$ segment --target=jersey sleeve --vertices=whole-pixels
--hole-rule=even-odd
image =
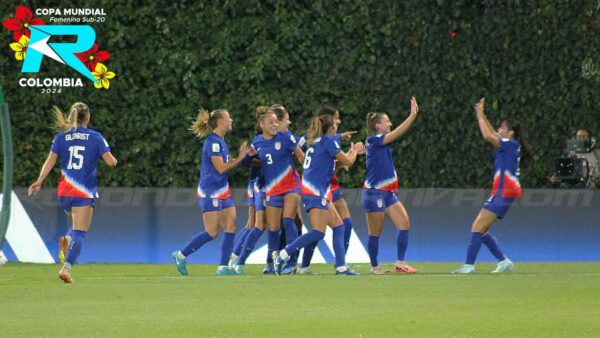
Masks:
[[[298,146],[296,139],[292,133],[291,132],[287,132],[282,136],[284,136],[286,144],[286,148],[292,153],[296,151],[296,147]]]
[[[300,147],[303,152],[306,152],[307,148],[307,137],[305,134],[297,139],[297,143],[299,147]]]
[[[382,147],[386,145],[383,143],[384,137],[385,139],[385,134],[379,134],[375,135],[372,135],[368,140],[369,143],[375,146]]]
[[[108,143],[102,134],[99,134],[97,143],[98,145],[99,155],[101,156],[105,154],[106,153],[111,151],[110,147]]]
[[[329,155],[334,159],[341,150],[339,143],[333,138],[327,138],[326,148]]]
[[[209,142],[208,154],[210,157],[215,156],[223,156],[225,150],[223,144],[217,140],[213,139],[207,142]]]
[[[338,143],[338,145],[340,145],[342,141],[342,138],[341,133],[336,133],[334,137],[334,141]]]
[[[57,134],[54,139],[52,143],[50,151],[56,154],[60,154],[60,148],[61,150],[60,143],[60,139],[61,134]]]

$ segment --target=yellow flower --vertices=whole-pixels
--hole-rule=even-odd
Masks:
[[[23,60],[25,57],[29,39],[26,35],[22,35],[18,42],[15,42],[10,44],[10,48],[14,51],[15,51],[15,58],[18,60]]]
[[[95,78],[97,81],[97,83],[94,83],[94,86],[99,89],[102,88],[109,89],[110,85],[109,79],[110,79],[114,78],[116,74],[112,71],[108,71],[107,67],[103,64],[101,63],[97,63],[95,70],[92,74]]]

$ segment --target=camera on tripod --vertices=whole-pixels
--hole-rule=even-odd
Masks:
[[[573,187],[585,187],[587,183],[590,173],[588,160],[583,155],[590,151],[588,144],[585,140],[573,139],[569,139],[566,143],[566,147],[562,156],[555,159],[554,177],[556,178],[556,182],[562,186]]]

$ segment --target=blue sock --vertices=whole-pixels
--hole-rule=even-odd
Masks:
[[[237,256],[239,256],[241,252],[246,239],[250,231],[251,230],[245,227],[238,234],[234,247],[233,253]]]
[[[237,265],[244,265],[247,259],[254,249],[255,245],[258,240],[262,235],[264,231],[259,229],[258,227],[254,227],[249,233],[246,238],[246,240],[243,246],[243,249],[238,259]]]
[[[482,241],[488,248],[498,261],[503,261],[506,257],[503,253],[499,246],[498,242],[495,236],[488,232],[487,234],[482,236]]]
[[[309,266],[310,266],[311,261],[315,250],[318,244],[318,240],[317,242],[312,243],[304,247],[303,255],[301,267],[305,268]]]
[[[345,226],[341,224],[333,229],[333,246],[335,258],[335,264],[336,268],[338,267],[345,266],[345,249],[344,244]]]
[[[198,250],[200,248],[205,244],[213,239],[213,237],[208,234],[208,233],[204,231],[204,232],[197,233],[186,245],[181,251],[182,254],[186,257]]]
[[[273,264],[272,257],[272,252],[275,251],[279,250],[280,242],[280,230],[273,231],[269,230],[268,233],[268,250],[267,263],[269,264]]]
[[[222,241],[221,248],[221,254],[220,263],[219,265],[223,266],[227,266],[233,249],[234,240],[235,236],[235,233],[224,232],[224,237]]]
[[[324,238],[325,234],[322,232],[316,230],[312,230],[307,233],[299,237],[293,242],[287,246],[285,250],[290,256],[296,253],[296,251],[310,244],[315,243]]]
[[[371,263],[372,266],[375,267],[379,265],[377,260],[379,244],[379,236],[369,236],[368,245],[368,251]]]
[[[347,253],[350,242],[350,238],[352,233],[352,218],[346,218],[343,220],[344,226],[344,242],[345,252]]]
[[[69,245],[66,261],[72,265],[76,262],[77,259],[80,254],[83,243],[86,236],[86,231],[78,230],[73,230],[71,234],[71,241]]]
[[[480,249],[482,242],[482,233],[476,232],[471,232],[471,239],[468,248],[467,255],[466,264],[471,264],[471,265],[475,263],[477,255]]]
[[[287,244],[292,243],[298,236],[298,230],[294,221],[294,219],[285,217],[283,219],[283,225],[285,229],[285,233],[286,241]],[[299,256],[295,254],[290,257],[290,259],[287,264],[289,266],[295,266],[297,262],[297,257]]]
[[[408,246],[409,230],[399,230],[397,234],[397,258],[400,262],[405,260],[405,254]]]

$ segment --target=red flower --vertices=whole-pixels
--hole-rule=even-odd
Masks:
[[[3,26],[9,30],[13,31],[13,37],[15,41],[19,41],[22,35],[26,35],[29,39],[31,33],[28,27],[35,25],[44,25],[45,21],[39,18],[33,18],[33,14],[27,7],[23,6],[18,6],[14,17],[8,19],[3,22]]]
[[[80,53],[75,54],[86,66],[91,72],[95,71],[96,66],[98,62],[102,62],[108,60],[112,54],[104,50],[100,50],[96,42],[88,51]]]

